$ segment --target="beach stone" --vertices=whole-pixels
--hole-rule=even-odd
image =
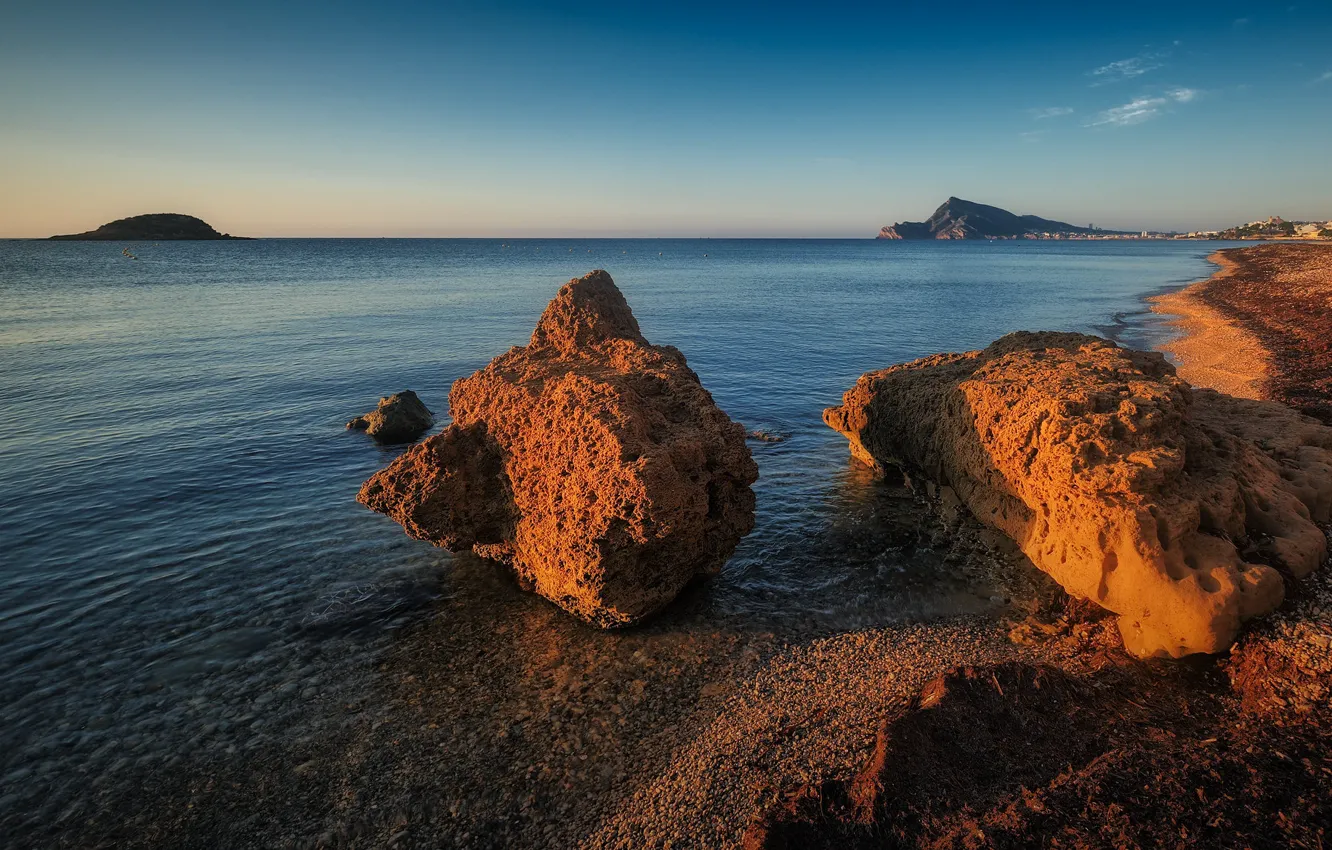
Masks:
[[[1160,353],[1129,350],[1103,339],[1079,334],[1022,332],[1005,336],[982,351],[936,355],[862,376],[839,405],[824,411],[825,422],[850,439],[852,455],[879,468],[894,467],[951,486],[975,517],[1009,535],[1029,558],[1075,596],[1090,599],[1116,614],[1126,648],[1137,656],[1172,656],[1223,651],[1233,643],[1242,620],[1273,611],[1284,597],[1280,567],[1298,578],[1314,570],[1326,555],[1327,543],[1317,524],[1332,514],[1332,429],[1277,403],[1234,398],[1187,385]]]
[[[545,309],[527,346],[515,347],[478,372],[455,383],[450,393],[451,427],[416,446],[364,484],[357,499],[401,523],[409,535],[456,551],[468,549],[510,565],[523,585],[585,621],[601,627],[621,626],[640,620],[668,604],[693,578],[715,574],[754,523],[756,467],[745,441],[745,429],[720,410],[677,348],[649,345],[624,297],[607,272],[595,271],[564,286]]]
[[[381,443],[405,443],[415,441],[434,425],[434,415],[413,391],[405,390],[380,399],[376,410],[353,419],[347,423],[347,429],[364,431]]]

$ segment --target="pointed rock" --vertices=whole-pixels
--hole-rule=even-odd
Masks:
[[[576,354],[580,349],[595,347],[612,340],[625,340],[645,346],[646,342],[628,304],[608,273],[602,270],[595,270],[582,278],[573,280],[563,286],[542,314],[533,333],[529,347],[533,351],[550,348],[566,355]]]
[[[609,628],[635,622],[666,606],[694,577],[714,575],[754,523],[756,467],[746,445],[744,428],[718,408],[676,348],[649,345],[622,294],[605,271],[596,271],[563,287],[541,316],[529,346],[515,348],[454,385],[449,396],[453,426],[413,448],[364,484],[359,501],[400,521],[410,535],[455,550],[468,549],[511,565],[523,585],[591,624]]]

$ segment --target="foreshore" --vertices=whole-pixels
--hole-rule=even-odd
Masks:
[[[1216,252],[1208,259],[1222,267],[1212,277],[1177,292],[1152,298],[1154,311],[1179,317],[1170,323],[1184,332],[1181,337],[1161,347],[1177,359],[1179,375],[1194,385],[1213,388],[1235,396],[1277,400],[1325,422],[1332,422],[1332,244],[1266,244]]]
[[[1229,655],[1149,662],[1128,656],[1109,613],[1063,592],[1004,535],[977,522],[950,491],[927,485],[905,506],[894,534],[871,537],[871,512],[850,517],[855,530],[822,552],[825,561],[902,548],[991,602],[984,612],[890,624],[735,621],[710,609],[706,590],[692,589],[655,619],[633,629],[595,631],[518,587],[496,565],[464,553],[455,559],[450,591],[395,638],[359,691],[301,691],[320,724],[298,737],[272,737],[223,753],[185,753],[171,769],[131,762],[88,807],[55,810],[9,835],[16,846],[771,848],[787,847],[1322,846],[1332,814],[1332,564],[1290,584],[1285,606],[1245,629]],[[1213,372],[1246,376],[1253,393],[1280,383],[1288,363],[1251,331],[1262,375],[1232,364],[1226,336],[1209,343],[1224,353]],[[840,806],[863,778],[896,782],[854,811]],[[1199,327],[1239,333],[1200,284],[1191,296],[1214,312]],[[238,725],[258,724],[274,703],[268,700],[234,719]],[[861,493],[867,505],[897,486],[879,481]]]

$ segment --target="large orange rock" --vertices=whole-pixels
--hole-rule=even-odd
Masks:
[[[849,438],[853,455],[876,466],[892,465],[951,486],[978,518],[1011,536],[1036,565],[1076,596],[1087,598],[1118,614],[1126,648],[1141,657],[1224,651],[1234,640],[1241,620],[1271,611],[1282,602],[1285,587],[1276,567],[1300,577],[1315,569],[1326,555],[1326,540],[1315,522],[1327,522],[1332,508],[1332,430],[1277,403],[1237,399],[1188,386],[1160,354],[1123,349],[1106,340],[1077,334],[1019,333],[1001,338],[983,351],[937,355],[862,376],[838,406],[824,411],[825,422]]]
[[[673,599],[692,578],[715,574],[753,524],[757,470],[746,445],[744,429],[719,409],[677,348],[649,345],[624,298],[606,271],[596,271],[563,287],[540,318],[529,345],[514,348],[474,374],[455,382],[449,395],[452,426],[406,453],[363,485],[358,501],[399,521],[411,536],[455,550],[469,549],[511,565],[526,586],[589,623],[604,627],[626,625],[653,613]]]

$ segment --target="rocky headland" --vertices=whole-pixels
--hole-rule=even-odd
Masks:
[[[949,197],[928,220],[921,222],[902,222],[882,228],[876,238],[891,240],[910,240],[933,239],[949,240],[968,239],[1006,239],[1019,238],[1041,234],[1124,235],[1116,231],[1102,231],[1030,215],[1018,215],[997,207]]]
[[[226,240],[247,239],[219,232],[206,222],[193,216],[175,213],[159,213],[134,216],[116,220],[84,233],[50,236],[50,240],[77,241],[162,241],[185,240]]]
[[[677,348],[649,345],[622,294],[605,271],[595,271],[564,286],[544,311],[527,346],[515,347],[482,370],[455,383],[449,397],[452,426],[416,447],[365,483],[358,500],[400,522],[410,535],[456,551],[467,550],[512,566],[521,584],[589,623],[607,628],[640,621],[674,599],[691,580],[715,574],[754,522],[756,466],[747,447],[745,429],[719,409]]]

